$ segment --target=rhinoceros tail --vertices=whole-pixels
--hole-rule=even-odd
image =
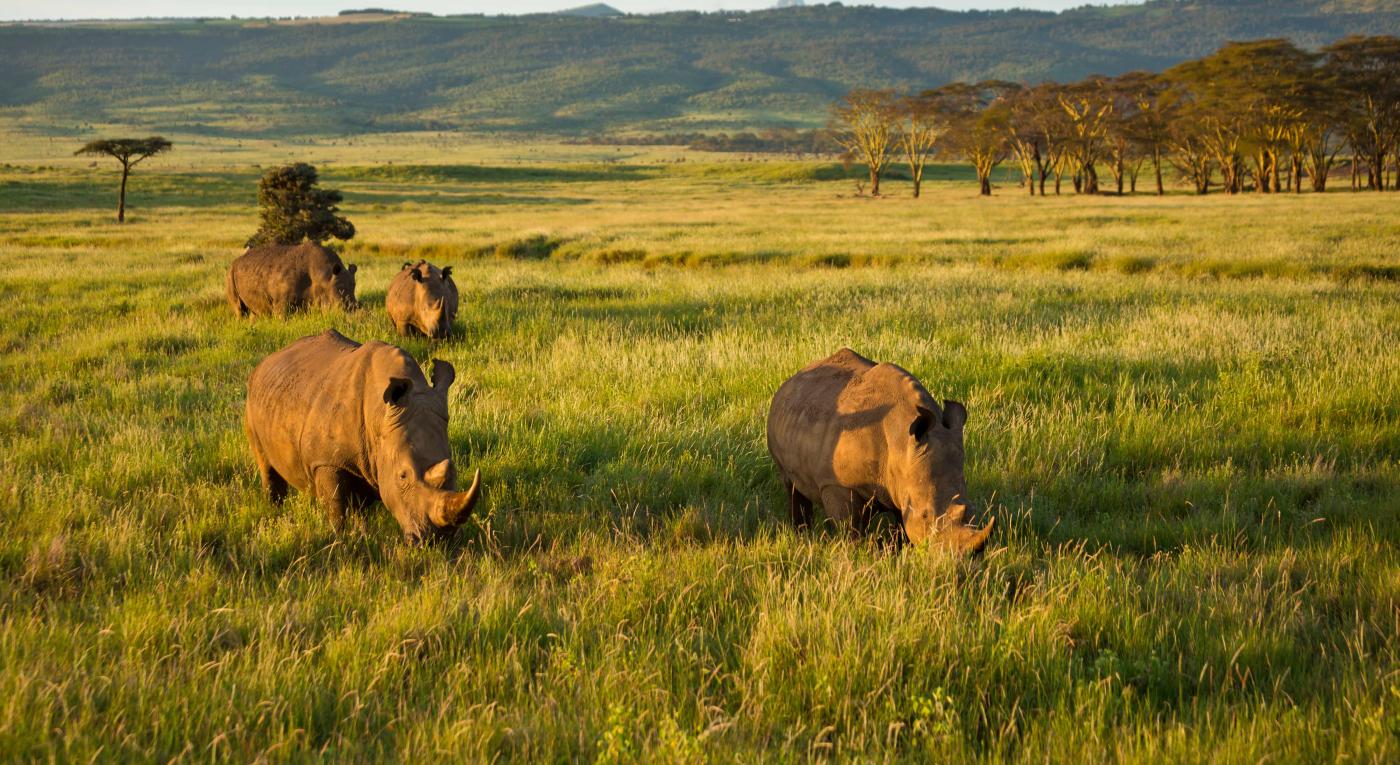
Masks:
[[[228,271],[226,278],[226,287],[227,299],[231,307],[237,316],[242,317],[247,316],[249,312],[247,307],[240,298],[235,283],[235,268],[231,266]]]

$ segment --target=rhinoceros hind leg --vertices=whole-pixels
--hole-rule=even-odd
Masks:
[[[282,504],[289,492],[289,484],[270,464],[262,453],[255,439],[250,436],[250,447],[260,479],[269,498],[274,504]]]
[[[333,530],[338,533],[343,529],[349,492],[343,481],[339,471],[332,467],[322,466],[314,471],[313,484],[314,494],[325,510],[329,522]]]
[[[790,516],[794,526],[799,529],[804,529],[810,527],[813,504],[811,500],[799,492],[788,479],[784,478],[783,483],[789,499]]]
[[[282,476],[269,466],[262,474],[263,483],[270,500],[275,504],[283,504],[289,492],[289,484]]]

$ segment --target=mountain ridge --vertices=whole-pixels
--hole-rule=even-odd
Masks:
[[[146,23],[0,26],[0,121],[38,132],[85,122],[233,136],[336,134],[366,131],[417,130],[499,131],[569,135],[638,131],[711,130],[820,125],[830,102],[852,86],[923,88],[958,79],[1063,80],[1166,66],[1211,52],[1227,40],[1280,36],[1314,48],[1350,33],[1391,33],[1400,28],[1400,6],[1362,0],[1157,0],[1140,5],[1083,7],[1066,11],[958,11],[829,5],[724,13],[688,12],[596,18],[554,14],[519,16],[393,16],[367,23],[318,24],[302,20],[203,20]]]

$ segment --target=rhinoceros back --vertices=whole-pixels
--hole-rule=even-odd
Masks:
[[[304,307],[310,302],[311,272],[340,262],[339,257],[333,252],[311,242],[298,245],[265,245],[251,248],[232,263],[228,279],[229,301],[236,311],[260,315],[287,313]]]
[[[767,425],[768,450],[786,478],[798,484],[821,482],[821,474],[830,470],[830,454],[839,435],[838,404],[844,392],[852,385],[858,383],[864,373],[875,366],[873,362],[846,347],[831,356],[810,364],[780,386],[771,404]]]
[[[245,417],[248,434],[281,475],[298,488],[308,488],[312,472],[317,465],[343,463],[346,468],[363,462],[364,426],[364,374],[369,358],[360,351],[362,346],[331,329],[319,335],[305,337],[268,356],[256,367],[249,380]]]

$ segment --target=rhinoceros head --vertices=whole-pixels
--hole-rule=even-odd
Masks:
[[[906,535],[913,544],[927,542],[969,554],[978,552],[985,546],[993,525],[990,520],[980,529],[973,527],[968,516],[967,493],[964,472],[963,434],[968,411],[960,402],[944,400],[942,408],[926,398],[910,412],[888,424],[890,452],[888,465],[887,492],[902,516]]]
[[[319,274],[313,271],[312,280],[312,290],[316,304],[329,308],[343,308],[347,310],[354,310],[358,304],[355,297],[356,282],[355,281],[356,265],[352,264],[347,267],[336,258],[329,262]]]
[[[450,532],[467,519],[478,497],[481,472],[476,472],[470,488],[461,492],[456,490],[456,473],[452,462],[448,431],[447,394],[455,376],[455,369],[446,362],[434,359],[431,388],[404,377],[391,377],[384,392],[386,407],[383,424],[378,439],[376,459],[382,500],[403,529],[406,540],[415,544]]]
[[[451,277],[452,267],[442,269],[420,260],[416,265],[405,264],[413,281],[413,316],[418,327],[429,337],[444,338],[449,337],[457,306],[457,291]]]

